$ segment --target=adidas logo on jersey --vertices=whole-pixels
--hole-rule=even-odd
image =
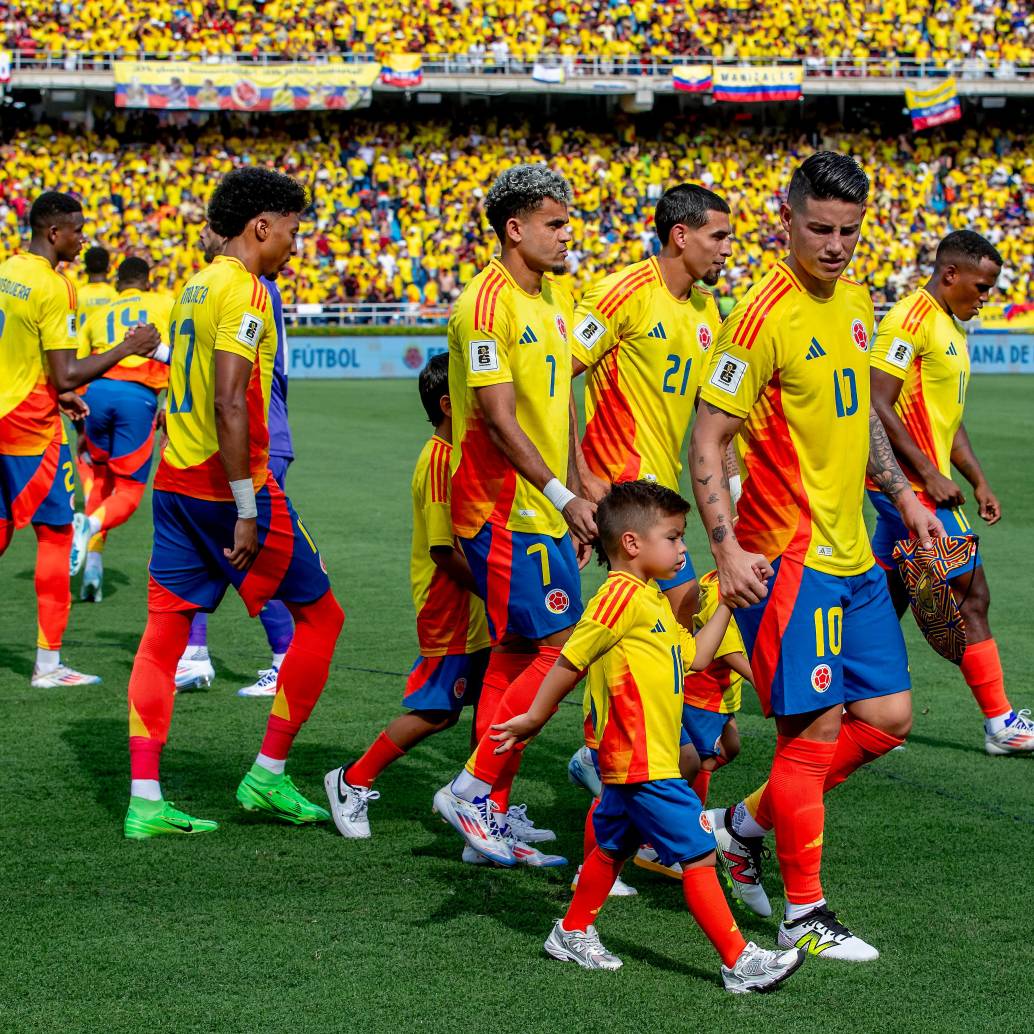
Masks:
[[[806,361],[826,356],[826,353],[817,339],[813,337],[806,357]]]
[[[957,356],[958,352],[953,341],[947,349],[945,354],[949,356]]]
[[[663,625],[660,619],[658,620],[651,630],[652,633],[664,633],[666,630]]]
[[[530,326],[526,325],[523,333],[519,340],[519,344],[527,344],[536,343],[538,340]]]
[[[668,339],[662,323],[658,322],[648,333],[647,337],[662,339]]]

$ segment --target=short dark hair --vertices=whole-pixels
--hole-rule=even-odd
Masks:
[[[305,188],[296,180],[285,174],[261,167],[250,167],[235,170],[226,175],[215,189],[208,206],[207,219],[215,233],[228,239],[240,236],[250,220],[265,212],[281,215],[301,214],[308,206],[309,201]]]
[[[87,249],[84,255],[84,265],[88,274],[104,274],[108,272],[110,264],[110,254],[105,248],[95,245]]]
[[[971,230],[952,231],[942,239],[937,247],[935,259],[935,268],[940,269],[949,264],[969,264],[975,267],[979,265],[982,259],[988,259],[994,264],[1000,267],[1004,265],[1004,260],[996,248],[983,236]]]
[[[38,196],[30,208],[29,221],[31,229],[34,233],[43,231],[61,217],[83,212],[80,201],[71,194],[55,191],[47,191]]]
[[[511,167],[501,172],[490,188],[485,199],[485,211],[490,224],[500,240],[505,239],[505,227],[508,220],[515,217],[520,218],[528,215],[537,210],[545,199],[549,198],[561,204],[570,205],[573,197],[571,187],[564,177],[544,164],[526,164]]]
[[[447,351],[431,357],[419,374],[418,384],[421,401],[432,425],[437,426],[441,423],[445,415],[441,408],[441,398],[449,393],[448,377],[449,357]]]
[[[661,519],[668,516],[685,515],[690,509],[690,503],[676,492],[654,481],[636,480],[614,485],[598,506],[595,517],[599,535],[596,544],[597,555],[601,565],[610,567],[610,555],[618,549],[621,534],[629,530],[644,533]]]
[[[150,266],[144,259],[137,257],[128,257],[122,261],[117,270],[117,282],[122,283],[137,281],[148,281],[150,272]]]
[[[721,196],[706,188],[696,184],[682,183],[668,189],[659,200],[655,212],[655,229],[662,245],[667,244],[672,228],[679,223],[697,230],[707,223],[710,212],[730,213],[730,206]]]
[[[869,179],[857,161],[849,155],[832,151],[819,151],[804,161],[793,173],[787,194],[787,203],[791,209],[798,209],[809,198],[820,200],[839,200],[861,205],[867,203],[869,191]]]

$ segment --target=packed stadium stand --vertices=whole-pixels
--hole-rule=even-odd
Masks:
[[[140,54],[203,59],[237,53],[263,58],[329,54],[381,57],[400,52],[461,56],[477,69],[501,69],[544,53],[573,59],[577,55],[605,56],[633,64],[659,57],[797,58],[819,67],[832,59],[892,58],[948,66],[967,60],[1008,69],[1034,64],[1034,42],[1028,34],[1029,0],[962,0],[958,3],[911,4],[908,0],[791,0],[777,4],[724,0],[433,0],[416,4],[396,0],[370,5],[351,5],[323,0],[218,0],[160,0],[145,5],[127,0],[87,0],[75,4],[50,0],[25,0],[0,6],[0,23],[7,46],[21,53],[115,53],[127,58]]]

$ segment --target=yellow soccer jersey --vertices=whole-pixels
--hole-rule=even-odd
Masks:
[[[521,289],[496,258],[469,283],[456,303],[448,325],[450,396],[453,404],[452,521],[457,534],[470,539],[488,522],[519,532],[563,536],[568,529],[563,517],[537,489],[520,476],[491,439],[477,403],[475,388],[511,382],[515,393],[517,421],[556,477],[565,482],[568,470],[571,357],[568,334],[574,307],[568,291],[554,277],[543,276],[541,293],[532,296]]]
[[[668,600],[654,581],[646,582],[626,573],[612,572],[588,604],[561,654],[577,670],[587,669],[587,687],[590,698],[590,715],[597,746],[602,782],[622,784],[680,777],[679,763],[684,677],[697,654],[694,639],[675,619]]]
[[[614,483],[643,478],[678,490],[682,444],[692,417],[707,350],[716,338],[721,321],[712,294],[696,286],[686,301],[677,300],[665,287],[657,259],[652,257],[608,276],[588,290],[576,308],[571,353],[587,367],[585,394],[586,427],[582,447],[588,467],[598,476]]]
[[[104,282],[82,284],[77,290],[78,314],[78,324],[81,329],[94,311],[115,299],[118,293],[113,285]]]
[[[738,652],[747,655],[736,621],[730,620],[724,636],[716,652],[714,661],[702,671],[687,673],[684,686],[685,704],[715,713],[726,714],[737,712],[741,706],[743,678],[720,659],[727,655]],[[693,620],[695,633],[699,631],[714,614],[720,601],[717,572],[713,569],[699,579],[699,609]]]
[[[106,304],[94,308],[80,331],[80,354],[104,353],[120,343],[129,329],[137,325],[151,323],[160,331],[162,343],[169,344],[170,319],[174,301],[171,296],[156,291],[123,290]],[[104,378],[138,382],[158,392],[168,384],[168,365],[146,357],[127,356],[105,374]]]
[[[861,511],[869,448],[869,343],[874,318],[871,298],[863,286],[841,277],[830,300],[810,296],[787,265],[781,261],[745,295],[724,323],[710,359],[700,398],[745,421],[741,432],[746,475],[737,509],[736,535],[744,549],[764,554],[770,561],[781,555],[828,574],[850,576],[868,570],[874,562]]]
[[[490,646],[484,606],[480,599],[458,585],[435,565],[430,556],[430,548],[441,546],[453,548],[457,545],[451,522],[449,495],[451,444],[437,436],[432,436],[421,451],[412,477],[413,525],[410,571],[412,595],[417,617],[417,630],[420,654],[425,657],[472,653]]]
[[[215,354],[218,350],[238,355],[254,363],[247,393],[249,428],[249,468],[256,490],[264,485],[268,474],[268,410],[277,336],[270,297],[259,278],[249,273],[238,259],[221,255],[187,282],[172,310],[170,337],[172,348],[167,413],[168,442],[155,479],[155,488],[210,500],[229,500],[233,498],[219,455],[214,408],[214,378]]]
[[[65,440],[55,389],[48,379],[46,351],[77,349],[76,296],[74,287],[67,278],[55,271],[47,259],[27,252],[13,256],[0,264],[0,455],[41,455],[54,439]]]
[[[950,456],[955,435],[962,423],[966,393],[970,375],[970,362],[965,333],[951,316],[924,290],[920,289],[899,301],[881,321],[872,348],[872,366],[904,381],[895,409],[915,443],[944,476],[951,477]],[[925,495],[924,484],[905,462],[899,460],[915,491],[929,506],[934,505]]]

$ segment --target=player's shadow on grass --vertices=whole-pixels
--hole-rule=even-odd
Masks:
[[[983,754],[979,747],[974,747],[970,742],[954,741],[913,732],[907,737],[906,752],[909,745],[916,744],[942,749],[957,751],[970,755]]]
[[[104,600],[107,601],[117,596],[120,588],[129,585],[131,581],[130,577],[118,568],[106,567],[104,571],[103,588]],[[79,599],[80,575],[75,580],[72,594],[74,606],[84,605],[93,606],[91,602]]]
[[[18,678],[30,678],[33,670],[33,659],[31,654],[28,650],[16,651],[0,646],[0,669],[5,669]]]

